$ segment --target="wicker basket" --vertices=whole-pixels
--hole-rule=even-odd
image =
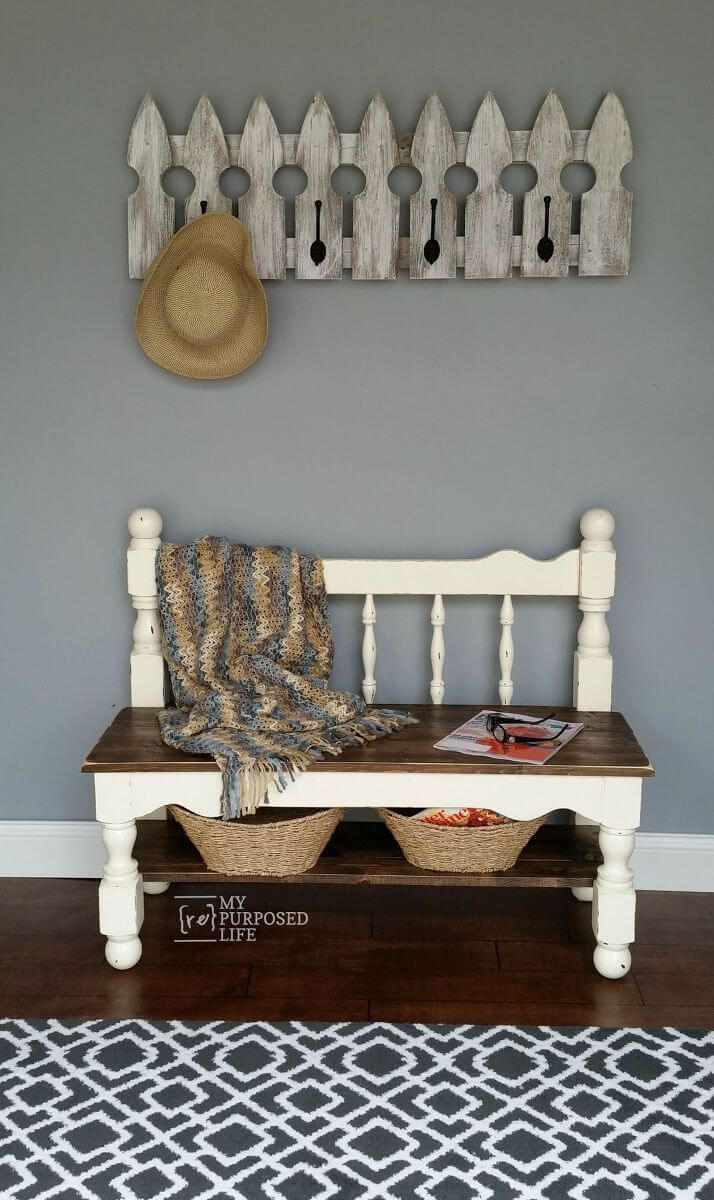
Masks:
[[[180,824],[210,870],[231,875],[294,875],[303,873],[314,866],[339,822],[344,817],[344,809],[334,808],[308,812],[298,809],[259,809],[257,813],[234,821],[203,817],[176,806],[170,806],[169,812]]]
[[[524,848],[546,819],[545,815],[532,820],[514,821],[483,827],[470,826],[450,827],[435,826],[408,816],[402,816],[391,810],[379,808],[378,813],[394,836],[408,861],[418,867],[438,871],[466,873],[488,873],[505,870],[513,866]]]

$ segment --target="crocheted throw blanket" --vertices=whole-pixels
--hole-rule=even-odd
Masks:
[[[222,815],[225,820],[254,812],[272,782],[282,791],[295,774],[326,754],[337,755],[345,748],[373,740],[414,721],[410,716],[388,709],[369,709],[360,697],[327,687],[334,654],[321,559],[281,547],[252,547],[204,536],[188,546],[164,544],[157,553],[157,577],[163,652],[170,671],[175,708],[162,711],[158,717],[163,741],[188,752],[213,755],[223,774]]]

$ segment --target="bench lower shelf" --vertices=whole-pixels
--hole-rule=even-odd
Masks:
[[[540,829],[511,869],[493,874],[471,874],[428,871],[408,863],[386,827],[380,822],[341,822],[315,867],[303,874],[277,877],[236,875],[213,872],[206,867],[192,844],[175,821],[137,821],[138,834],[134,853],[144,880],[202,884],[239,882],[309,884],[425,885],[499,887],[587,887],[592,885],[600,856],[597,839],[597,829],[589,826],[547,825]]]

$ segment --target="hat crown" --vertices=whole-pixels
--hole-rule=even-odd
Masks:
[[[185,340],[195,345],[208,345],[225,337],[236,325],[240,325],[245,314],[246,302],[245,290],[239,287],[234,266],[214,250],[204,247],[193,249],[178,266],[167,284],[164,300],[165,313],[170,326]]]
[[[251,258],[249,234],[240,221],[229,213],[215,213],[196,218],[176,233],[154,259],[146,276],[136,313],[136,332],[141,345],[152,360],[176,374],[198,379],[228,378],[250,366],[262,352],[267,338],[268,320],[265,294]]]

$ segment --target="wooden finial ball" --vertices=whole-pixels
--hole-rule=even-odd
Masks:
[[[133,539],[152,539],[159,538],[163,527],[163,522],[159,513],[151,508],[137,508],[131,514],[128,520],[128,529]]]
[[[614,518],[610,512],[601,508],[594,508],[587,511],[583,516],[580,522],[580,528],[583,538],[588,541],[597,542],[606,542],[611,539],[615,526]]]

